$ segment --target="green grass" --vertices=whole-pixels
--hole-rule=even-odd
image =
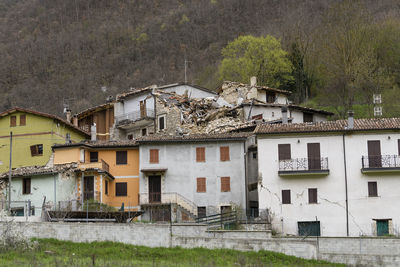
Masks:
[[[139,246],[128,245],[120,243],[108,242],[76,243],[51,239],[35,239],[38,244],[35,250],[27,251],[19,251],[17,250],[0,252],[0,266],[79,266],[108,266],[112,267],[127,266],[345,266],[322,261],[310,260],[306,260],[279,253],[265,251],[255,252],[243,252],[226,249],[218,249],[212,250],[201,248],[190,249],[176,248],[151,248]]]

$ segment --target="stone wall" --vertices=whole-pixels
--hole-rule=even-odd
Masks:
[[[13,230],[22,233],[28,237],[47,238],[53,238],[78,242],[109,241],[122,242],[128,244],[139,245],[151,247],[173,247],[178,246],[188,248],[201,247],[212,248],[226,248],[247,251],[269,250],[308,259],[321,259],[340,263],[385,266],[400,266],[400,238],[352,237],[348,238],[336,237],[303,238],[299,237],[283,238],[272,238],[269,231],[223,231],[219,230],[209,231],[206,225],[192,224],[145,224],[137,223],[125,224],[103,223],[56,223],[12,222]],[[2,222],[0,226],[0,234],[5,227],[6,223]]]

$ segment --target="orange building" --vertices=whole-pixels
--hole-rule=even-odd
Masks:
[[[133,141],[98,141],[73,144],[53,145],[54,157],[54,164],[77,163],[78,167],[76,194],[76,199],[80,201],[84,201],[92,199],[98,202],[106,204],[113,207],[119,207],[124,206],[124,210],[137,210],[139,206],[139,202],[138,198],[139,192],[139,149],[137,144]]]

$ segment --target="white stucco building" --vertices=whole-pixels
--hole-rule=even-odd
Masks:
[[[397,203],[400,199],[400,158],[400,118],[374,119],[361,119],[353,120],[351,116],[348,120],[344,120],[313,123],[287,124],[264,124],[257,127],[259,179],[258,189],[260,209],[269,209],[272,216],[272,227],[278,232],[290,235],[350,236],[400,234],[400,209]]]
[[[160,207],[164,205],[174,204],[181,214],[176,214],[177,221],[219,213],[225,210],[230,210],[238,207],[244,210],[249,204],[247,194],[248,174],[246,170],[247,163],[246,153],[254,138],[250,138],[248,133],[227,133],[216,135],[161,136],[150,137],[139,140],[140,148],[140,202],[143,210],[148,210],[152,207]]]

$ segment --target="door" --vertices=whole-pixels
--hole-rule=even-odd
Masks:
[[[160,203],[161,201],[161,176],[149,176],[149,203]]]
[[[320,236],[320,222],[318,221],[312,221],[310,222],[298,222],[298,232],[300,236]]]
[[[307,144],[308,156],[308,169],[311,170],[321,170],[321,166],[320,147],[320,143],[309,143]]]
[[[372,140],[368,141],[368,154],[369,168],[377,168],[382,167],[382,158],[381,154],[380,141],[378,140]]]
[[[142,118],[146,117],[146,100],[142,100],[144,101],[140,101],[140,117]]]
[[[85,176],[84,179],[84,187],[83,185],[84,193],[84,198],[85,202],[87,200],[94,199],[94,177],[92,176]]]
[[[388,220],[378,220],[376,221],[377,229],[377,236],[381,236],[388,235],[389,233],[389,224]]]

